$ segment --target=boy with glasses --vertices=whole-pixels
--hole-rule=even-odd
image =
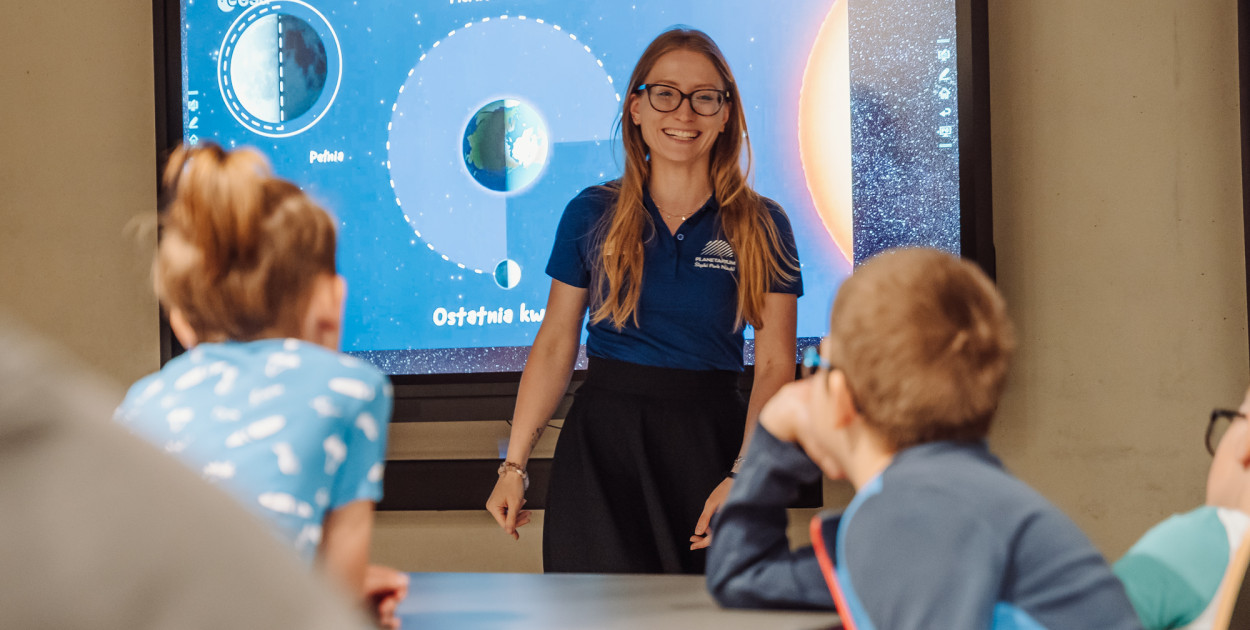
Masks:
[[[1250,529],[1250,431],[1244,410],[1250,409],[1249,390],[1240,410],[1217,409],[1212,412],[1206,435],[1206,448],[1213,456],[1208,478],[1205,505],[1184,514],[1173,515],[1148,531],[1114,566],[1115,573],[1123,581],[1130,600],[1146,628],[1153,629],[1178,628],[1211,629],[1216,615],[1217,594],[1233,555]]]
[[[782,389],[765,407],[738,480],[713,525],[715,537],[709,559],[708,586],[722,606],[748,607],[836,607],[846,628],[1140,628],[1122,587],[1091,543],[1066,516],[1027,486],[1007,473],[983,441],[997,406],[1014,342],[1004,303],[989,279],[971,263],[934,250],[911,249],[888,252],[865,262],[840,288],[814,375]],[[801,483],[817,480],[821,472],[833,479],[848,479],[858,492],[844,513],[819,515],[812,524],[813,547],[791,551],[786,535],[786,507]]]

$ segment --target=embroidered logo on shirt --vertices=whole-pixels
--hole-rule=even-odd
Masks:
[[[695,257],[693,265],[697,268],[705,268],[718,269],[732,272],[736,272],[736,257],[731,245],[727,241],[718,239],[707,243],[699,256]]]

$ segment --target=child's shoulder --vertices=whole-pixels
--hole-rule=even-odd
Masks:
[[[130,386],[115,415],[120,419],[127,419],[129,414],[135,409],[143,405],[166,389],[165,379],[168,375],[163,369],[143,377]]]
[[[327,379],[332,390],[359,388],[351,383],[358,383],[385,392],[389,398],[390,393],[389,378],[371,363],[351,355],[327,349],[315,344],[294,339],[285,339],[283,343],[283,350],[298,358],[299,364],[305,374],[315,374]]]
[[[170,360],[159,370],[142,377],[130,386],[120,406],[120,410],[134,409],[174,393],[181,385],[185,390],[185,384],[195,374],[187,375],[202,367],[198,356],[193,356],[193,351],[178,355]]]
[[[1055,509],[1040,493],[1008,472],[983,443],[931,443],[912,448],[900,454],[882,474],[881,499],[888,503],[906,506],[924,505],[938,513],[950,514],[952,518],[990,518],[996,520],[1025,519],[1031,515]]]
[[[1172,515],[1150,528],[1126,553],[1126,557],[1141,555],[1157,558],[1191,558],[1204,555],[1205,549],[1212,543],[1218,543],[1220,554],[1227,558],[1233,549],[1230,540],[1240,540],[1250,525],[1250,517],[1240,511],[1210,506],[1201,506],[1188,512]]]
[[[1091,544],[1071,519],[1032,487],[1010,474],[983,445],[929,446],[915,453],[912,448],[899,457],[856,499],[860,504],[852,519],[854,537],[862,539],[919,536],[926,540],[957,544],[961,541],[976,540],[974,547],[982,551],[999,550],[1004,554],[1042,550],[1047,554],[1085,553],[1093,549]]]

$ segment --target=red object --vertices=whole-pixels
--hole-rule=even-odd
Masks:
[[[856,626],[837,579],[831,555],[827,550],[822,519],[820,515],[813,517],[810,523],[810,531],[811,541],[824,578],[829,588],[842,624],[845,630],[856,630]]]

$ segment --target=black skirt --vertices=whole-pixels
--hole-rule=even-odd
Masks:
[[[631,573],[703,573],[707,550],[690,551],[690,540],[708,495],[725,477],[740,448],[747,407],[737,386],[739,373],[724,371],[694,371],[653,367],[591,357],[586,381],[576,392],[554,452],[543,532],[544,570],[550,572]]]

